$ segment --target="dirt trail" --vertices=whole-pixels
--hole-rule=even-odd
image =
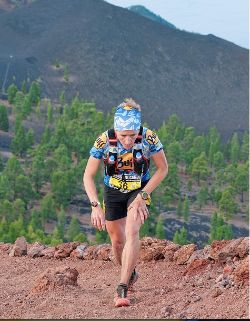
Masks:
[[[248,319],[248,287],[230,287],[217,297],[213,297],[213,284],[220,273],[222,273],[223,267],[213,266],[201,274],[193,276],[183,276],[186,266],[178,265],[174,262],[162,261],[140,262],[137,267],[140,274],[140,277],[135,286],[136,290],[131,307],[115,308],[113,304],[113,297],[116,286],[119,281],[119,268],[111,261],[89,260],[82,260],[71,258],[61,259],[31,258],[27,256],[19,257],[11,257],[4,251],[0,252],[0,317],[4,319],[8,318],[15,319],[89,319],[93,318],[106,319],[153,319],[168,318],[181,319],[185,318],[202,319],[227,319],[231,318]],[[76,268],[79,273],[78,280],[78,286],[68,286],[40,293],[29,294],[36,283],[37,278],[49,267],[54,268],[62,266]]]

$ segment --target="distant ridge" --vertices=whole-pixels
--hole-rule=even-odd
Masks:
[[[128,9],[134,12],[152,20],[160,23],[170,28],[177,29],[176,26],[170,23],[161,17],[162,16],[157,15],[145,7],[141,5],[134,5],[129,7],[128,8]]]
[[[216,126],[224,138],[230,138],[233,132],[240,133],[248,129],[248,64],[249,50],[212,35],[200,35],[164,26],[124,8],[112,5],[102,0],[39,0],[1,14],[0,25],[0,87],[5,89],[14,81],[19,87],[23,80],[40,79],[43,95],[57,101],[61,91],[65,92],[66,102],[77,94],[84,100],[95,101],[98,110],[109,111],[127,97],[132,97],[143,106],[143,119],[149,126],[157,129],[172,114],[177,114],[185,126],[194,126],[199,133],[205,132],[212,126]],[[65,80],[64,74],[67,67],[68,79]]]

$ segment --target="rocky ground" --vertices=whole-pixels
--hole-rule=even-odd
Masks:
[[[76,243],[69,243],[60,245],[55,248],[45,246],[37,243],[33,244],[26,244],[25,238],[19,238],[14,245],[0,243],[0,318],[5,319],[90,319],[94,318],[105,319],[170,319],[249,319],[249,292],[248,288],[249,276],[249,238],[241,238],[228,241],[217,241],[199,251],[194,244],[179,246],[169,241],[150,238],[143,238],[141,244],[140,258],[137,267],[140,276],[135,286],[135,291],[131,298],[131,307],[114,308],[113,299],[116,286],[119,281],[119,269],[112,255],[110,245],[92,246]]]

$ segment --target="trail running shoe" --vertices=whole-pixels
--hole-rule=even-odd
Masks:
[[[127,298],[128,286],[125,284],[121,284],[123,283],[119,284],[117,288],[115,297],[114,299],[115,307],[129,306],[130,305],[130,301],[128,297]]]
[[[134,269],[131,275],[128,285],[128,290],[129,294],[132,292],[134,292],[133,286],[136,281],[138,280],[139,276],[139,275],[136,271],[135,269]]]

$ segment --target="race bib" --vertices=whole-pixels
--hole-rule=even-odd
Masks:
[[[114,187],[122,191],[130,191],[135,190],[141,187],[141,180],[140,176],[134,175],[124,174],[122,175],[113,175],[110,179],[109,183],[111,187]]]

